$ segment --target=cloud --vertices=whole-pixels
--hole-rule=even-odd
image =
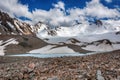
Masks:
[[[111,3],[113,1],[111,0],[104,0],[108,3]]]
[[[60,0],[57,4],[53,4],[53,5],[55,8],[59,8],[63,10],[65,10],[65,6],[64,8],[65,4],[61,1]]]
[[[37,9],[31,13],[33,13],[33,15],[32,19],[34,23],[39,22],[37,21],[41,21],[48,24],[54,24],[55,26],[59,25],[60,22],[64,21],[64,12],[57,8],[53,8],[55,9],[50,9],[49,11],[38,9]]]
[[[22,5],[22,4],[17,1],[19,0],[4,0],[0,1],[0,10],[1,10],[8,13],[10,14],[8,15],[20,17],[22,16],[31,18],[32,14],[29,12],[28,7],[27,5]]]
[[[116,9],[111,9],[105,6],[101,3],[100,4],[100,0],[93,0],[89,2],[87,2],[85,7],[81,9],[82,8],[71,8],[67,10],[65,10],[65,4],[61,1],[60,0],[57,4],[53,4],[53,8],[52,8],[49,10],[36,9],[31,12],[29,10],[28,5],[24,5],[19,2],[17,1],[19,0],[2,0],[0,3],[0,10],[4,11],[10,14],[11,16],[16,17],[16,16],[19,17],[26,17],[32,20],[30,21],[26,20],[26,22],[28,22],[34,24],[38,22],[39,21],[43,22],[52,26],[71,26],[77,22],[74,21],[85,22],[88,18],[89,17],[94,17],[98,19],[103,18],[113,18],[113,19],[117,17],[120,17],[120,13],[118,9],[114,8]]]
[[[99,2],[99,0],[94,0],[92,1],[86,4],[88,5],[83,9],[85,14],[89,16],[100,18],[114,18],[119,16],[120,18],[120,12],[118,11],[116,10],[118,9],[110,9]]]

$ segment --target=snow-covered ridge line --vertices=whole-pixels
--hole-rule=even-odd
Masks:
[[[37,36],[41,38],[42,37],[49,37],[53,36],[52,37],[56,36],[61,37],[70,37],[82,35],[90,35],[103,34],[107,33],[116,32],[120,31],[120,23],[114,21],[114,25],[112,22],[108,21],[101,20],[103,21],[98,20],[99,22],[94,23],[90,23],[88,22],[74,25],[69,27],[65,26],[63,26],[55,27],[51,29],[50,26],[43,23],[38,23],[35,27],[35,31],[37,32]]]

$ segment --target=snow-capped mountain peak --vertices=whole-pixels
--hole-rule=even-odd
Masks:
[[[102,20],[96,20],[96,21],[91,23],[87,21],[85,22],[77,23],[74,25],[68,27],[68,26],[51,27],[51,26],[40,21],[34,25],[31,25],[27,23],[23,22],[20,21],[15,18],[11,18],[8,14],[0,11],[0,33],[3,34],[11,34],[18,35],[22,34],[27,35],[31,35],[35,34],[39,37],[50,37],[54,36],[65,37],[77,36],[82,35],[86,35],[101,34],[112,32],[116,32],[120,31],[120,25],[118,21],[114,21],[114,25],[111,21],[106,20],[108,21]],[[54,24],[52,25],[54,26]]]

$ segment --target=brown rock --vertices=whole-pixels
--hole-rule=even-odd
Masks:
[[[23,77],[23,73],[19,73],[18,75],[19,79],[23,79],[24,75]]]
[[[26,79],[30,76],[28,74],[24,74],[24,79]]]
[[[34,63],[30,63],[28,66],[29,68],[34,69],[35,68],[35,64]]]

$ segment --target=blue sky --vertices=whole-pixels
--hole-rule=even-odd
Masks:
[[[61,1],[65,3],[65,7],[66,9],[74,7],[78,7],[83,8],[85,5],[86,1],[91,1],[89,0],[84,1],[86,0],[75,0],[77,1],[71,0],[21,0],[19,1],[23,4],[28,4],[29,6],[29,10],[31,11],[35,9],[35,8],[39,9],[50,10],[48,9],[53,8],[52,4],[54,4],[58,2],[59,1]]]
[[[78,22],[82,22],[91,21],[95,19],[103,19],[110,20],[115,22],[116,21],[120,21],[120,0],[1,0],[0,3],[0,10],[5,12],[9,14],[11,17],[15,17],[19,19],[20,20],[27,22],[31,24],[34,24],[40,21],[44,23],[56,26],[61,26],[59,25],[65,26],[69,26],[73,25],[76,21]]]
[[[90,2],[92,0],[19,0],[20,3],[24,4],[29,6],[29,10],[32,11],[36,8],[39,9],[50,10],[48,9],[53,8],[52,4],[54,4],[58,2],[59,1],[61,1],[65,3],[65,6],[66,10],[70,8],[76,7],[80,8],[84,8],[86,6],[86,2]],[[100,0],[101,3],[106,6],[110,8],[115,8],[116,5],[120,7],[120,0]]]

